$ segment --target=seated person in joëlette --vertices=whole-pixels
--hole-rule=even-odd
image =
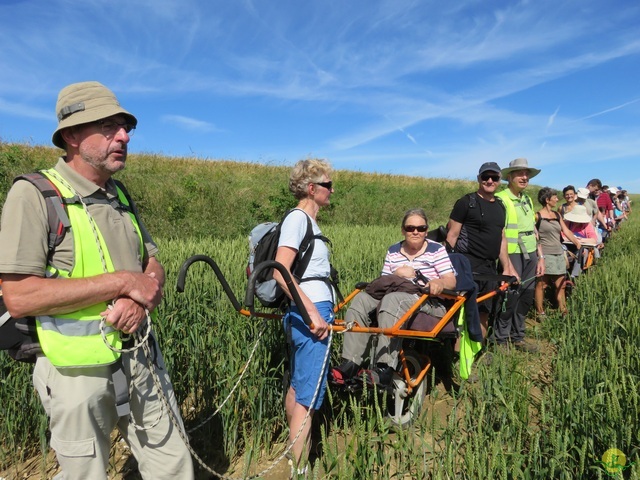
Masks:
[[[405,213],[401,226],[404,239],[388,248],[381,276],[396,275],[410,280],[414,283],[423,286],[428,284],[430,293],[436,295],[447,289],[454,289],[456,285],[456,274],[445,248],[440,244],[427,239],[428,223],[425,212],[421,209],[411,209]],[[378,327],[391,328],[419,298],[420,294],[397,291],[386,293],[380,301],[363,290],[357,294],[350,304],[345,316],[346,323],[354,322],[365,328],[371,324],[370,313],[377,311]],[[332,368],[331,377],[334,384],[343,384],[351,378],[362,375],[362,366],[365,355],[369,350],[371,335],[364,333],[345,333],[342,355],[343,361],[338,367]],[[365,371],[368,383],[387,387],[391,382],[397,365],[402,339],[379,335],[377,346],[372,363],[373,368]],[[447,310],[438,298],[430,297],[420,310],[436,318],[442,318]]]
[[[598,244],[598,240],[595,228],[592,223],[592,218],[584,205],[576,205],[573,210],[564,214],[563,218],[564,218],[566,225],[582,245],[594,245]],[[565,243],[569,241],[563,236]]]

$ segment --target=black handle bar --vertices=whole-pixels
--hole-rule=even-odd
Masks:
[[[187,272],[190,266],[195,263],[201,261],[207,263],[213,270],[217,278],[220,282],[226,295],[228,296],[236,311],[240,311],[242,308],[239,302],[218,266],[213,259],[205,255],[194,255],[186,260],[182,265],[179,272],[176,288],[178,292],[183,293],[184,291],[185,281]]]
[[[255,286],[258,276],[265,270],[276,269],[282,276],[288,289],[292,296],[294,302],[298,308],[304,321],[310,329],[313,329],[313,324],[299,294],[294,282],[289,272],[281,263],[271,260],[260,263],[256,266],[248,281],[248,285],[245,297],[245,304],[253,316],[255,312],[254,308],[255,292]]]
[[[264,270],[274,268],[280,272],[284,279],[286,284],[289,289],[305,323],[311,328],[313,328],[313,324],[290,275],[287,269],[280,263],[273,261],[268,261],[257,265],[249,279],[248,286],[245,298],[245,304],[252,315],[255,315],[254,303],[255,293],[255,285],[258,275]],[[233,292],[222,272],[216,263],[211,257],[204,255],[194,255],[186,260],[182,265],[179,271],[176,288],[178,292],[183,293],[184,291],[186,277],[189,267],[193,264],[200,261],[208,264],[213,270],[217,278],[220,282],[225,293],[233,305],[234,309],[240,313],[242,310],[242,306]]]

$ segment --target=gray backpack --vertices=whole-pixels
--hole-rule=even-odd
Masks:
[[[248,279],[254,271],[256,266],[265,261],[275,260],[282,224],[287,216],[294,210],[289,210],[279,223],[273,222],[262,223],[253,228],[248,237],[250,250],[248,264],[246,270]],[[261,272],[255,283],[255,295],[264,307],[277,308],[285,306],[287,302],[287,298],[284,292],[273,278],[273,268]],[[304,278],[304,274],[309,264],[313,253],[315,240],[320,239],[330,244],[329,240],[321,235],[314,235],[311,220],[305,213],[307,221],[307,229],[291,269],[292,274],[298,283],[308,280],[319,280],[319,277]]]

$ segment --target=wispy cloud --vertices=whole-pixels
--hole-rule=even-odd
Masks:
[[[222,130],[217,128],[214,124],[204,121],[180,115],[175,115],[167,114],[161,116],[161,120],[166,123],[174,124],[187,130],[202,132],[221,132]]]
[[[53,109],[47,110],[27,104],[8,101],[0,97],[0,112],[6,114],[15,116],[41,120],[52,120],[52,115]]]
[[[560,109],[560,107],[557,107],[553,114],[550,116],[547,122],[547,131],[550,129],[553,124]]]
[[[636,103],[640,101],[640,98],[638,98],[622,104],[590,115],[584,117],[578,120],[579,121],[590,119],[595,117],[609,113],[614,111],[619,110],[628,106]]]

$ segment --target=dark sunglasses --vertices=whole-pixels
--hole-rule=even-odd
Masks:
[[[403,228],[405,231],[411,233],[417,230],[419,232],[423,233],[427,231],[428,227],[427,225],[414,226],[412,225],[405,225]]]
[[[318,185],[330,190],[332,189],[332,181],[327,181],[329,182],[312,182],[316,185]]]
[[[491,174],[483,173],[480,177],[482,181],[487,181],[490,179],[494,182],[499,182],[501,178],[502,177],[498,174]]]

